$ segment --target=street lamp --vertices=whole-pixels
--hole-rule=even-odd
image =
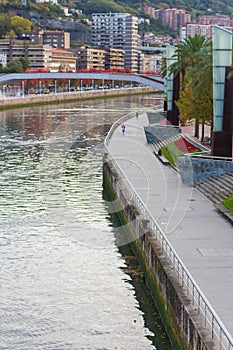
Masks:
[[[24,79],[22,82],[22,96],[24,99]]]

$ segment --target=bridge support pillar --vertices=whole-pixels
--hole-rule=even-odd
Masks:
[[[173,80],[173,87],[172,106],[172,110],[168,110],[167,113],[167,120],[170,124],[175,126],[179,126],[179,110],[175,103],[175,101],[179,99],[180,83],[180,76],[178,75],[176,75]]]
[[[233,102],[232,98],[233,94],[233,78],[227,79],[229,72],[233,70],[232,67],[226,67],[226,75],[224,95],[223,118],[222,131],[214,131],[212,137],[212,155],[214,156],[233,157]]]

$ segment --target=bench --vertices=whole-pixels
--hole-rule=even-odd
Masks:
[[[154,153],[159,160],[165,165],[169,165],[170,164],[167,158],[164,156],[163,155],[161,151],[162,150],[158,150],[158,152],[154,152]]]

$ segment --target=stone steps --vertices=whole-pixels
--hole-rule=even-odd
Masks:
[[[205,180],[195,185],[195,187],[214,203],[217,204],[221,203],[224,200],[228,197],[233,194],[233,173],[228,173],[230,174],[225,174],[211,178]]]

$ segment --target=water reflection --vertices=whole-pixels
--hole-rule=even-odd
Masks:
[[[0,183],[1,187],[0,216],[1,221],[0,250],[1,261],[0,284],[0,349],[59,349],[63,350],[84,349],[123,349],[130,350],[155,349],[152,331],[145,324],[144,312],[135,296],[135,287],[131,283],[132,277],[124,271],[127,265],[115,244],[114,228],[107,211],[102,195],[102,164],[101,143],[110,125],[130,109],[137,110],[143,101],[141,97],[134,97],[103,101],[15,110],[0,113],[0,125],[1,129],[0,142]],[[161,349],[170,349],[168,343],[161,345]],[[154,106],[154,101],[147,98],[146,102]]]

